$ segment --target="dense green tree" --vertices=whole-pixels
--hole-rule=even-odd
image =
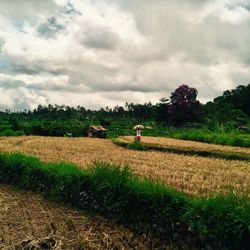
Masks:
[[[187,85],[181,85],[172,93],[170,99],[170,103],[168,107],[168,111],[170,123],[174,125],[175,126],[180,126],[188,122],[192,122],[196,120],[199,114],[200,116],[201,112],[201,103],[196,99],[197,97],[198,92],[195,88],[191,88]]]
[[[157,122],[158,122],[162,123],[167,124],[169,120],[169,115],[168,111],[169,103],[169,99],[165,98],[161,98],[159,103],[156,104],[155,109],[155,115]]]
[[[246,86],[240,85],[234,89],[225,91],[222,96],[215,98],[213,103],[214,103],[216,108],[220,108],[224,106],[226,104],[230,105],[232,108],[242,110],[245,114],[250,115],[250,84],[249,84]]]

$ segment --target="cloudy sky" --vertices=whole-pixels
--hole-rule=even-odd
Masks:
[[[123,105],[126,101],[143,103],[149,101],[155,103],[162,97],[168,97],[172,91],[181,84],[187,84],[198,89],[200,101],[205,102],[221,94],[224,90],[233,88],[240,84],[248,84],[250,80],[250,0],[64,0],[45,0],[41,1],[27,0],[0,0],[0,110],[9,109],[14,110],[33,109],[39,104],[63,104],[71,106],[82,105],[91,109],[108,106]]]

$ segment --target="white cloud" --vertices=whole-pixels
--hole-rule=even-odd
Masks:
[[[250,19],[250,11],[245,8],[241,6],[237,6],[236,8],[232,9],[227,8],[223,10],[221,17],[221,20],[227,22],[231,23],[232,24],[238,24],[245,21],[249,21]]]
[[[164,96],[168,96],[179,85],[185,83],[199,89],[199,99],[206,101],[213,98],[227,88],[232,88],[239,84],[248,84],[250,76],[250,1],[244,0],[233,1],[229,0],[174,0],[167,1],[163,0],[138,0],[136,4],[131,0],[97,1],[89,0],[85,1],[79,0],[48,0],[35,3],[30,0],[19,1],[15,0],[11,2],[0,0],[0,9],[3,10],[0,15],[0,84],[1,92],[5,96],[11,95],[4,102],[0,103],[0,107],[33,107],[38,104],[54,103],[72,105],[84,105],[92,108],[125,103],[126,100],[136,102],[155,101]]]

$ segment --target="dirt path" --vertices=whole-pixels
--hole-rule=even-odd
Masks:
[[[158,241],[142,236],[137,235],[133,232],[108,220],[101,217],[92,215],[61,206],[55,203],[46,201],[43,197],[26,191],[20,191],[8,186],[0,185],[0,249],[6,250],[21,249],[28,250],[26,249],[72,249],[77,250],[84,249],[125,249],[174,249],[174,247],[159,247]],[[40,244],[47,248],[28,248],[28,246],[35,246]],[[54,247],[48,248],[49,243]]]

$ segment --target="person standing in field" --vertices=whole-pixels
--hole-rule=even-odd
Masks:
[[[136,141],[140,142],[141,138],[141,132],[143,132],[139,129],[137,130],[136,131]]]
[[[141,137],[142,129],[145,128],[141,125],[136,125],[135,127],[134,125],[134,130],[136,130],[136,134],[135,139],[136,142],[140,142],[141,141]]]

